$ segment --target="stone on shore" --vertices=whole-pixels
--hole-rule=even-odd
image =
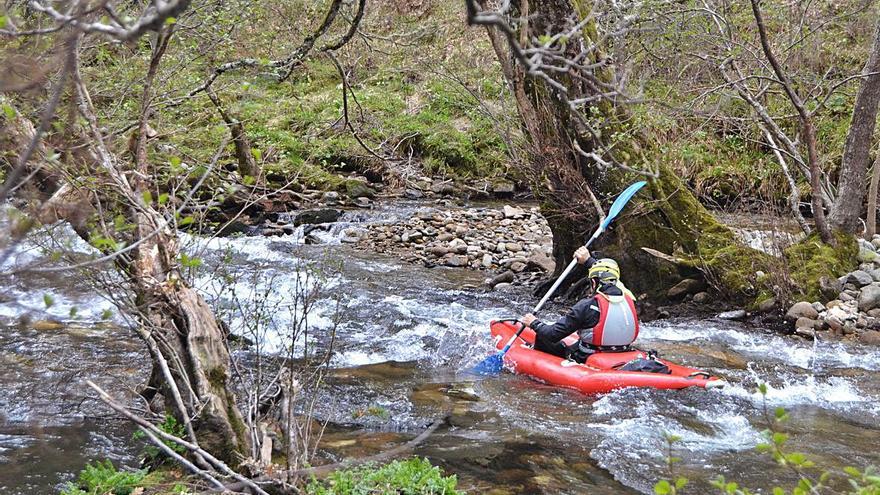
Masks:
[[[849,274],[847,281],[850,283],[852,283],[858,287],[863,287],[870,284],[874,282],[874,278],[868,272],[861,270],[857,270]]]
[[[690,294],[695,294],[702,291],[707,287],[704,281],[697,279],[689,278],[681,281],[667,291],[667,297],[671,299],[678,299]]]
[[[796,321],[797,319],[802,317],[812,319],[818,318],[819,313],[809,302],[802,301],[793,305],[786,314],[785,318],[791,321]]]
[[[880,307],[880,285],[871,284],[863,288],[858,298],[858,309],[863,312],[865,312]]]

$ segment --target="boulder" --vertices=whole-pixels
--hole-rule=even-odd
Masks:
[[[671,299],[678,299],[690,294],[695,294],[702,291],[707,287],[703,280],[688,278],[681,281],[667,291],[667,297]]]
[[[413,231],[408,231],[402,234],[401,238],[402,242],[412,242],[422,238],[423,234],[416,230],[411,230]]]
[[[774,297],[770,297],[765,299],[758,303],[756,310],[761,313],[765,313],[770,311],[774,309],[777,305],[777,301]]]
[[[507,242],[509,243],[505,243],[505,248],[509,251],[514,253],[522,251],[523,249],[521,244],[514,242]]]
[[[433,255],[437,257],[443,257],[450,251],[444,246],[435,245],[428,248],[428,252]]]
[[[704,304],[709,301],[710,297],[709,293],[704,291],[698,293],[693,296],[693,301],[698,304]]]
[[[875,250],[880,250],[880,238],[874,238],[873,240],[872,238],[871,244],[874,246]]]
[[[835,299],[839,293],[843,290],[843,283],[834,278],[826,276],[819,277],[819,284],[820,292],[825,299],[826,300]]]
[[[430,187],[431,191],[437,194],[452,194],[456,192],[455,185],[450,181],[438,181],[433,183]]]
[[[343,212],[338,209],[327,208],[323,209],[319,209],[305,210],[296,214],[293,220],[293,224],[297,226],[309,224],[315,224],[332,223],[337,221],[342,216]]]
[[[880,307],[880,285],[876,285],[872,284],[864,287],[858,297],[858,307],[860,311],[865,312]]]
[[[527,259],[527,264],[530,268],[539,270],[548,273],[553,273],[555,269],[555,262],[552,257],[542,252],[535,252]]]
[[[345,188],[347,196],[351,198],[371,198],[376,196],[376,190],[371,187],[364,181],[356,179],[352,179],[345,182]]]
[[[492,192],[499,196],[507,196],[512,195],[515,191],[515,186],[512,182],[502,181],[495,181],[491,187]]]
[[[880,282],[880,269],[874,268],[866,271],[872,277],[874,281]]]
[[[870,317],[876,318],[880,318],[880,308],[876,308],[867,311],[867,315]]]
[[[420,199],[424,197],[424,194],[420,191],[416,189],[406,189],[403,194],[405,198],[410,199]]]
[[[817,312],[821,313],[827,309],[821,302],[814,302],[813,301],[812,306]]]
[[[340,194],[335,191],[328,191],[323,193],[321,197],[321,201],[329,204],[337,202],[340,198]]]
[[[859,334],[859,341],[864,344],[873,345],[880,345],[880,331],[872,330],[868,330]]]
[[[807,326],[803,327],[799,326],[795,328],[795,334],[796,334],[805,338],[810,338],[810,339],[815,337],[815,328]]]
[[[515,272],[519,273],[525,270],[526,266],[527,266],[526,263],[520,261],[516,261],[510,264],[510,269]]]
[[[502,283],[510,283],[514,281],[515,277],[514,271],[507,270],[491,278],[486,278],[485,283],[487,286],[494,287]]]
[[[459,255],[448,255],[444,260],[446,266],[453,267],[466,267],[469,261],[467,256]]]
[[[481,262],[482,266],[488,269],[492,267],[493,263],[493,258],[491,254],[487,253],[483,255]]]
[[[802,301],[793,305],[788,311],[785,316],[789,321],[795,321],[799,318],[803,317],[813,319],[818,318],[818,312],[809,302]]]
[[[870,284],[874,281],[873,277],[867,272],[862,270],[856,270],[848,275],[847,282],[852,283],[858,287],[863,287]]]
[[[732,320],[737,320],[745,318],[747,315],[747,311],[740,309],[739,310],[735,310],[723,312],[717,315],[717,318],[721,319]]]
[[[504,205],[503,210],[504,218],[509,219],[517,219],[521,218],[526,215],[523,209],[515,207],[508,205]]]
[[[822,327],[822,323],[814,319],[806,318],[801,317],[796,320],[795,324],[795,328],[804,328],[817,329]]]
[[[843,332],[843,322],[838,319],[837,317],[833,316],[827,316],[824,321],[829,327],[832,331],[839,334]]]
[[[874,251],[872,245],[872,249],[867,249],[864,245],[860,244],[859,251],[857,258],[859,262],[871,262],[875,261],[878,257],[876,251]]]
[[[843,301],[838,299],[837,299],[829,301],[826,305],[826,308],[829,309],[839,306],[843,303]]]
[[[846,292],[841,292],[838,297],[838,299],[842,302],[846,302],[855,300],[855,298],[851,295]]]

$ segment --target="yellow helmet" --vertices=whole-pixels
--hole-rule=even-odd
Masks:
[[[620,278],[620,270],[617,262],[609,258],[604,258],[596,261],[590,268],[588,272],[588,277],[592,279],[595,278],[604,283],[616,283]]]

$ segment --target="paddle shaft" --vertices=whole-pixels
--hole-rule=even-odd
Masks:
[[[533,310],[533,314],[538,313],[547,301],[551,297],[577,264],[577,259],[573,259],[547,292],[545,294]],[[502,355],[507,352],[526,327],[526,325],[522,325],[520,329],[516,333],[507,343],[501,352]],[[589,247],[593,242],[603,231],[603,226],[600,226],[586,243],[584,247]]]

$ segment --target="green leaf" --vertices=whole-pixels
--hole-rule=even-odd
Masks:
[[[166,18],[165,23],[167,25],[172,25],[176,24],[177,20],[175,17],[171,16],[171,17]]]
[[[113,312],[109,309],[105,309],[102,313],[101,315],[101,319],[104,320],[108,320],[113,316]]]
[[[145,203],[149,205],[153,202],[153,198],[151,192],[149,191],[144,191],[142,194],[142,198]]]
[[[783,445],[788,440],[789,436],[786,434],[782,432],[774,432],[772,436],[772,440],[774,444],[779,445]]]
[[[775,410],[775,416],[777,420],[782,420],[787,414],[786,415],[786,410],[782,407],[777,407]]]
[[[2,107],[4,113],[9,120],[15,119],[16,113],[15,109],[11,106],[5,103]]]
[[[69,313],[69,317],[72,319],[77,317],[78,309],[76,306],[74,306],[70,308]]]
[[[245,175],[243,178],[243,184],[247,186],[253,185],[256,181],[254,177],[249,175]]]
[[[672,488],[670,484],[667,480],[660,480],[655,484],[654,489],[654,493],[657,495],[668,495],[672,492]]]
[[[252,150],[251,148],[251,153],[254,159],[258,161],[260,161],[262,157],[262,151],[258,149],[254,148]]]
[[[44,294],[43,299],[44,305],[48,308],[54,305],[54,298],[49,294]]]
[[[735,494],[737,489],[738,489],[738,484],[735,482],[728,482],[725,486],[725,491],[729,494]]]
[[[7,16],[3,15],[1,16],[0,17],[0,28],[4,28],[7,24],[8,23],[8,19]]]
[[[762,382],[758,386],[758,392],[762,395],[766,396],[768,391],[768,387],[767,384]]]
[[[853,477],[857,477],[861,478],[862,474],[857,468],[851,466],[847,466],[843,468],[843,471],[847,474]]]
[[[178,225],[181,226],[186,226],[191,224],[195,221],[194,217],[190,216],[184,217],[186,218],[181,219]]]
[[[676,490],[680,490],[685,486],[687,485],[688,481],[689,480],[683,477],[678,477],[675,481],[675,486]]]
[[[158,203],[159,205],[163,205],[167,202],[169,198],[169,194],[167,193],[161,193],[158,197]]]
[[[755,446],[757,451],[763,453],[767,452],[771,449],[771,445],[767,443],[761,443]]]
[[[785,495],[785,491],[782,488],[778,487],[774,487],[773,490],[773,495]]]

